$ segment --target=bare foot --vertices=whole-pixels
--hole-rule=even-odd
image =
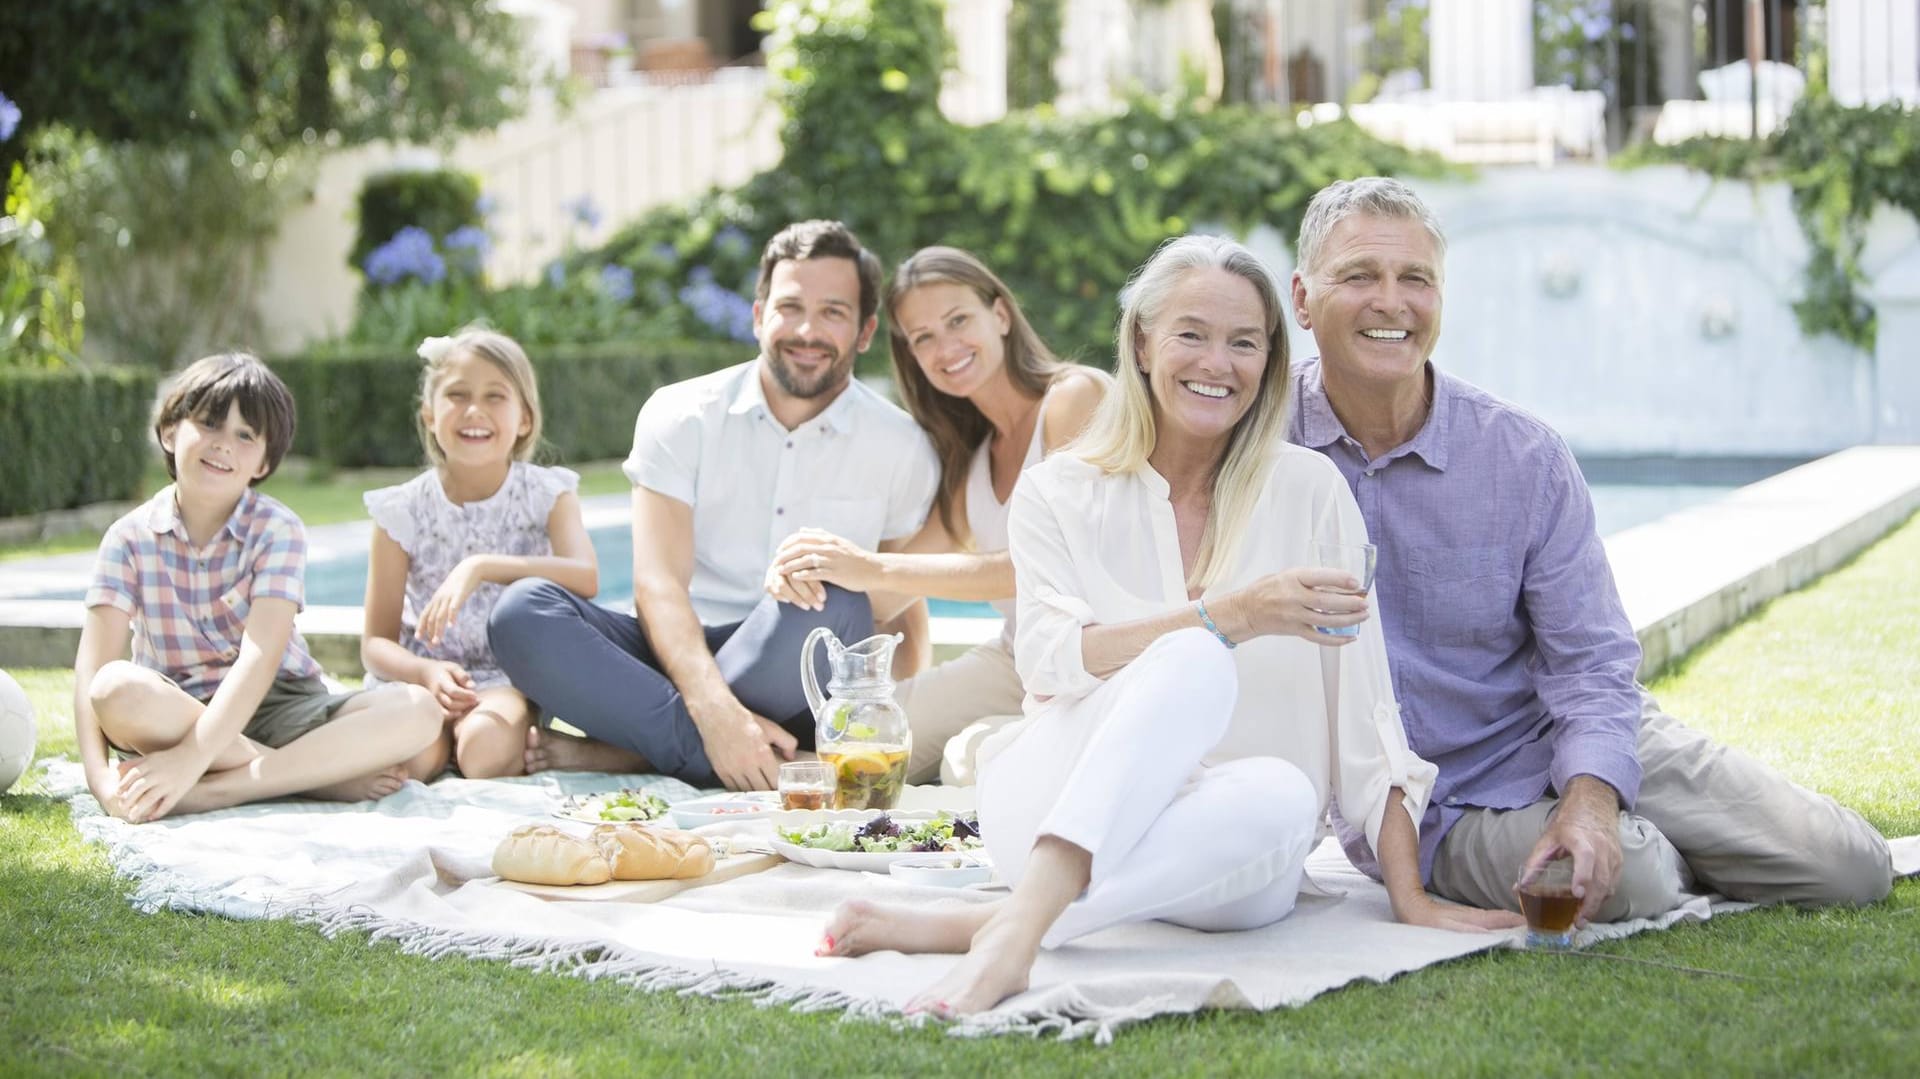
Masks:
[[[530,726],[524,756],[526,774],[530,775],[549,770],[620,773],[624,774],[653,772],[653,767],[643,756],[630,750],[597,741]]]
[[[891,950],[909,954],[956,954],[966,952],[974,936],[998,908],[999,903],[947,905],[931,908],[878,904],[862,899],[844,901],[831,916],[815,954],[819,956],[857,956],[879,951]]]
[[[976,933],[965,956],[941,979],[908,1002],[904,1010],[908,1015],[927,1010],[943,1020],[986,1010],[1027,989],[1032,966],[1037,956],[1041,935],[1010,917],[993,917]]]
[[[396,765],[368,775],[312,789],[302,792],[304,796],[317,799],[349,802],[381,799],[398,791],[404,786],[409,777],[406,765]]]

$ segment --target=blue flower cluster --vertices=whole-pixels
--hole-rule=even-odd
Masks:
[[[601,267],[599,278],[601,286],[606,295],[618,303],[625,304],[633,298],[635,287],[633,271],[625,266],[610,263]]]
[[[448,234],[443,242],[443,247],[465,272],[479,273],[491,249],[491,239],[485,230],[478,226],[468,225],[459,228]]]
[[[566,204],[564,208],[575,223],[591,230],[597,228],[603,217],[601,211],[590,195],[584,195]]]
[[[18,105],[4,94],[0,92],[0,142],[8,141],[18,128],[22,113]]]
[[[751,243],[746,233],[736,226],[728,225],[715,236],[714,245],[716,252],[727,258],[738,258],[747,255],[751,249]]]
[[[753,340],[753,323],[752,300],[717,283],[710,267],[696,266],[689,273],[690,283],[679,291],[678,297],[702,323],[714,330],[725,333],[734,340],[744,342]]]
[[[369,280],[382,286],[395,284],[409,277],[416,278],[426,284],[438,283],[446,277],[447,269],[445,261],[436,250],[431,234],[416,226],[408,226],[398,231],[388,242],[373,250],[362,265]]]

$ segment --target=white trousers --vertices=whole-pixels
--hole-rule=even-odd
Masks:
[[[1205,931],[1252,929],[1284,918],[1294,907],[1306,860],[1318,835],[1321,806],[1310,779],[1292,763],[1273,757],[1247,758],[1208,767],[1200,762],[1227,732],[1237,697],[1237,674],[1230,654],[1208,633],[1196,627],[1164,636],[1096,691],[1075,703],[1042,711],[982,757],[978,801],[983,837],[1001,876],[1017,885],[1037,837],[1051,834],[1092,853],[1091,883],[1050,928],[1041,944],[1050,948],[1111,925],[1158,919]]]

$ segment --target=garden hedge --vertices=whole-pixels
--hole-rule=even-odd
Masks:
[[[147,431],[156,391],[157,374],[146,369],[116,369],[101,371],[0,368],[0,517],[10,517],[137,497],[143,470],[155,454]]]
[[[544,422],[544,460],[581,461],[624,457],[630,450],[634,420],[641,405],[659,387],[753,359],[753,345],[701,341],[624,343],[544,347],[532,356],[539,382]],[[277,359],[271,364],[296,395],[299,422],[293,451],[339,467],[408,466],[424,462],[414,423],[422,362],[417,357],[383,350],[312,354]]]

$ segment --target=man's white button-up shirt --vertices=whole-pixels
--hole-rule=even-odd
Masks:
[[[623,469],[631,483],[687,504],[693,508],[695,565],[689,588],[693,606],[704,625],[721,625],[742,620],[762,596],[765,573],[781,540],[805,526],[828,530],[866,549],[915,534],[926,520],[937,484],[938,464],[929,439],[909,415],[854,379],[819,416],[789,431],[771,414],[760,383],[761,360],[756,360],[660,389],[643,405],[636,422],[634,445]]]

